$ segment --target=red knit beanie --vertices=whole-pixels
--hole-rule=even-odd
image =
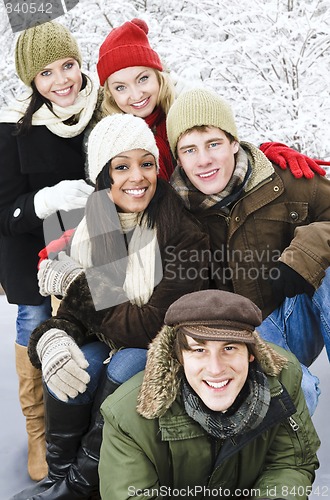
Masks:
[[[97,65],[97,69],[101,86],[103,86],[106,79],[115,72],[124,68],[135,66],[144,66],[154,68],[162,71],[163,69],[159,56],[150,46],[147,36],[148,32],[148,27],[145,21],[136,18],[129,22],[126,22],[121,26],[112,30],[107,37],[101,46],[99,52],[99,59]]]

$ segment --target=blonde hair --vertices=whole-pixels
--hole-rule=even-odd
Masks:
[[[157,100],[157,105],[160,105],[166,115],[174,101],[175,97],[175,92],[174,85],[170,76],[168,72],[161,71],[152,68],[156,75],[160,86],[159,92]],[[103,116],[111,115],[117,113],[122,113],[122,111],[117,105],[110,91],[107,80],[106,80],[104,84],[104,96],[101,108]]]

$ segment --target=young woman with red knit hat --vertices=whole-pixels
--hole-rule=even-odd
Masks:
[[[121,112],[135,115],[144,119],[155,134],[156,141],[160,154],[160,166],[159,177],[169,180],[175,166],[168,143],[165,122],[168,111],[175,98],[177,90],[174,86],[174,82],[165,67],[156,51],[151,48],[147,35],[149,30],[145,21],[135,18],[112,30],[108,35],[100,47],[97,67],[100,83],[104,88],[104,98],[102,106],[105,115]],[[313,177],[313,171],[325,176],[325,172],[319,165],[325,162],[311,159],[290,148],[283,144],[270,142],[259,146],[269,160],[276,162],[283,169],[289,168],[295,177]]]
[[[175,98],[175,91],[173,82],[168,72],[164,68],[159,56],[150,46],[147,35],[149,30],[147,25],[142,19],[134,19],[116,28],[111,31],[100,47],[97,67],[100,83],[104,88],[104,98],[102,106],[105,115],[121,112],[128,113],[143,118],[155,134],[156,142],[160,152],[160,168],[159,177],[169,180],[174,168],[174,161],[172,157],[167,139],[166,128],[166,115]]]

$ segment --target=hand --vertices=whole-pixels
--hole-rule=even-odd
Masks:
[[[292,268],[281,261],[278,261],[277,265],[278,277],[270,280],[271,282],[274,297],[276,297],[281,302],[287,297],[293,297],[297,295],[305,293],[311,297],[316,289],[298,273]],[[275,275],[274,270],[273,271],[273,275]]]
[[[322,176],[326,175],[326,171],[318,165],[324,164],[325,165],[329,163],[321,160],[315,160],[304,155],[295,150],[290,148],[284,144],[280,143],[267,142],[260,145],[260,149],[268,159],[279,166],[282,170],[289,168],[295,178],[300,178],[304,176],[306,178],[313,178],[315,172]]]
[[[94,190],[94,188],[86,183],[83,179],[78,180],[65,180],[60,182],[54,186],[50,187],[46,187],[40,190],[35,194],[34,201],[34,206],[36,214],[40,219],[44,219],[59,210],[69,211],[70,210],[85,207],[88,197]]]
[[[40,258],[38,265],[38,270],[42,261],[48,258],[54,259],[60,251],[65,249],[69,243],[76,229],[68,229],[62,233],[62,234],[58,239],[50,241],[47,246],[42,249],[38,254]]]
[[[45,259],[40,264],[38,274],[37,273],[40,294],[43,296],[54,295],[59,295],[64,297],[68,288],[75,279],[79,275],[83,272],[83,268],[75,261],[63,252],[58,253],[58,260]]]
[[[85,370],[88,366],[88,362],[85,358],[83,353],[73,339],[63,331],[56,328],[52,328],[45,333],[37,343],[37,351],[42,367],[42,371],[43,377],[50,390],[62,401],[66,402],[69,398],[75,398],[78,394],[86,391],[90,376]]]

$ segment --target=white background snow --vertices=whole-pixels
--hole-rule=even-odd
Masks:
[[[266,141],[284,142],[312,156],[330,160],[329,116],[330,112],[330,0],[229,0],[81,0],[75,7],[57,20],[69,27],[78,40],[83,54],[84,68],[95,72],[99,46],[111,29],[137,16],[148,22],[150,43],[170,69],[190,81],[197,80],[216,90],[231,102],[239,125],[240,137],[256,144]],[[4,105],[10,96],[17,94],[20,86],[14,67],[14,46],[17,35],[12,32],[3,0],[0,4],[0,106]]]

